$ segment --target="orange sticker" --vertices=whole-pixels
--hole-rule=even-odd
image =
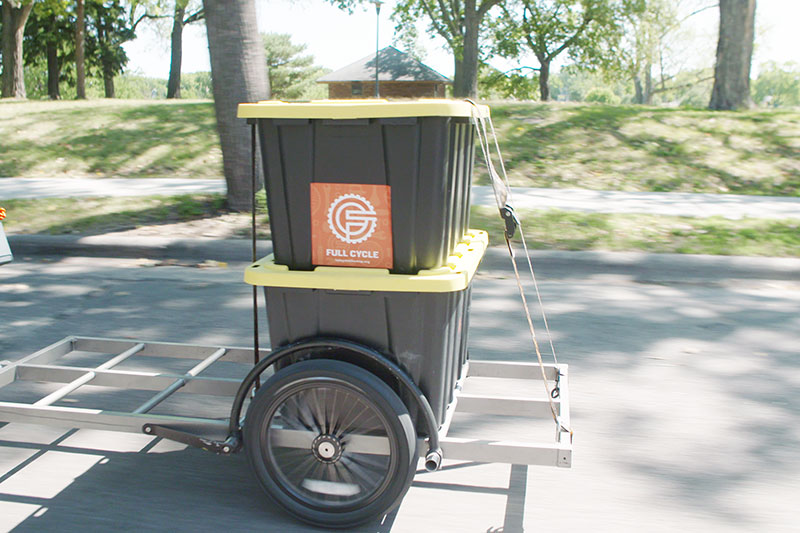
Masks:
[[[391,219],[391,188],[387,185],[345,184],[338,183],[311,183],[310,195],[311,209],[311,228],[312,264],[317,265],[379,268],[391,269],[393,265],[393,249]]]

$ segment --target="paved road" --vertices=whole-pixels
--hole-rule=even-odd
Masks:
[[[800,218],[800,198],[680,193],[664,193],[604,191],[569,189],[516,188],[513,192],[513,205],[518,208],[541,209],[558,209],[585,212],[622,213],[641,213],[665,215],[702,217],[719,216],[735,219],[746,217],[767,218]],[[62,197],[166,195],[197,193],[222,193],[226,190],[222,180],[164,179],[120,179],[2,178],[0,182],[0,201],[5,198],[29,198]],[[473,191],[473,204],[494,206],[494,199],[490,186],[474,186]]]
[[[443,472],[419,474],[397,513],[358,531],[424,532],[619,531],[797,531],[796,501],[800,498],[800,357],[800,284],[797,277],[747,275],[746,271],[722,268],[716,277],[676,263],[671,269],[613,268],[596,270],[544,262],[538,277],[561,361],[570,364],[575,453],[573,469],[448,462]],[[221,457],[144,436],[10,424],[0,427],[0,530],[27,532],[134,530],[139,531],[318,531],[293,522],[264,499],[242,456]],[[131,259],[37,258],[0,266],[0,359],[14,359],[70,334],[131,337],[152,340],[241,345],[250,343],[250,288],[241,282],[241,263],[222,270],[152,265]],[[474,284],[470,345],[473,359],[527,359],[529,351],[526,329],[509,271],[490,262],[482,268]],[[464,419],[468,431],[489,430],[499,437],[523,438],[529,428],[497,418],[486,425]],[[550,425],[542,428],[546,439],[553,437]]]

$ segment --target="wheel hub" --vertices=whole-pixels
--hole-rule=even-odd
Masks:
[[[341,457],[343,448],[339,439],[333,435],[325,434],[321,434],[312,442],[312,450],[316,458],[320,461],[326,463],[336,463]]]

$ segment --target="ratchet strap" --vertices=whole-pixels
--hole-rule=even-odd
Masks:
[[[529,328],[532,342],[538,361],[551,412],[558,431],[568,432],[572,442],[573,433],[572,429],[563,425],[553,400],[560,396],[560,371],[556,374],[555,386],[551,389],[547,381],[543,360],[533,321],[518,268],[515,254],[511,241],[518,229],[525,254],[531,279],[534,287],[554,362],[558,364],[557,358],[538,285],[521,223],[514,209],[509,182],[493,123],[490,116],[486,119],[479,113],[473,113],[472,119],[475,126],[481,151],[488,171],[499,214],[505,225],[504,235]],[[492,161],[492,150],[489,140],[489,133],[491,133],[496,154],[499,161],[502,177],[498,173]],[[477,105],[471,100],[465,100],[474,106]]]

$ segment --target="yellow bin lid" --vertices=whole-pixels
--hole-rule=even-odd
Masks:
[[[477,117],[487,118],[490,113],[488,106],[473,104],[464,100],[430,99],[391,101],[379,99],[351,99],[347,100],[325,100],[291,103],[280,101],[263,101],[256,103],[241,103],[238,107],[238,118],[307,119],[356,119],[379,118],[425,117],[462,117],[466,118]]]
[[[289,270],[288,266],[275,264],[272,254],[249,266],[245,272],[244,281],[250,285],[275,287],[358,291],[379,291],[436,293],[453,292],[463,290],[469,286],[488,245],[488,234],[480,230],[469,230],[465,235],[464,240],[456,246],[453,254],[449,256],[446,265],[435,269],[421,270],[415,275],[392,274],[386,269],[318,266],[312,271]]]

